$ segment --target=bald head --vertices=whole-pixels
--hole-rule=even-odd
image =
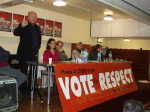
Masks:
[[[29,11],[31,12],[28,12],[28,21],[32,23],[35,23],[37,19],[37,13],[33,11]]]

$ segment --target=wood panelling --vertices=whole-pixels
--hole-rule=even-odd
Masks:
[[[124,59],[132,62],[132,67],[134,75],[136,80],[143,79],[148,79],[149,69],[149,59],[150,51],[148,50],[143,50],[127,49],[111,49],[112,53],[113,53],[113,57],[114,59],[118,58],[119,59]]]
[[[86,48],[90,54],[91,50],[92,52],[92,46],[88,44],[83,44],[83,48]],[[76,48],[76,44],[74,42],[72,45],[72,49],[71,47],[72,50]]]

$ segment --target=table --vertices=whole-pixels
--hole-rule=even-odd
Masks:
[[[35,89],[36,89],[40,98],[42,104],[43,100],[39,92],[37,82],[37,76],[38,66],[41,66],[46,67],[47,72],[48,74],[47,73],[48,77],[48,95],[47,104],[50,104],[50,85],[51,81],[50,83],[51,80],[50,80],[53,76],[53,69],[54,65],[52,64],[45,64],[34,62],[27,62],[28,66],[28,68],[27,72],[28,76],[31,75],[31,102],[33,102],[33,100]]]

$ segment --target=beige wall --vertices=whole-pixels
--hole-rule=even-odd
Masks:
[[[95,21],[92,22],[92,29],[91,33],[93,37],[112,37],[110,38],[122,37],[122,38],[124,37],[131,38],[135,37],[139,39],[142,37],[144,37],[149,38],[150,36],[150,25],[146,24],[143,23],[130,18],[125,18],[127,19],[115,19],[112,21],[99,20]]]
[[[80,19],[73,17],[62,14],[47,10],[41,9],[34,7],[33,7],[26,5],[20,5],[16,6],[5,9],[6,11],[15,13],[19,14],[23,14],[27,15],[27,12],[32,10],[37,12],[39,17],[41,18],[48,19],[61,22],[63,23],[62,32],[62,38],[58,39],[64,41],[66,43],[65,48],[66,46],[65,51],[66,49],[68,56],[70,53],[70,47],[71,43],[82,41],[83,43],[94,44],[95,44],[95,39],[92,39],[90,36],[90,22],[82,19]],[[13,53],[16,53],[16,49],[19,41],[17,37],[14,37],[12,33],[0,32],[0,45],[1,45],[5,47]],[[46,44],[46,40],[50,37],[43,36],[42,41],[43,39],[41,51],[42,53],[45,48]]]
[[[110,47],[111,48],[115,48],[130,49],[138,49],[142,48],[144,50],[150,50],[150,40],[145,40],[147,39],[143,40],[145,39],[131,39],[130,42],[123,41],[123,39],[114,39],[112,40],[108,39],[104,39],[103,45],[104,44],[106,46]]]

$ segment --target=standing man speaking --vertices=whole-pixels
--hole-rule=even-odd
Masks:
[[[23,73],[26,73],[27,71],[27,66],[26,62],[28,61],[32,61],[37,62],[38,60],[38,54],[41,44],[41,30],[39,26],[37,25],[36,24],[37,17],[37,13],[32,11],[30,12],[28,12],[28,16],[26,21],[24,17],[24,19],[20,25],[14,30],[14,35],[19,36],[20,36],[20,40],[17,52],[17,56],[19,60],[20,64],[20,68]]]

